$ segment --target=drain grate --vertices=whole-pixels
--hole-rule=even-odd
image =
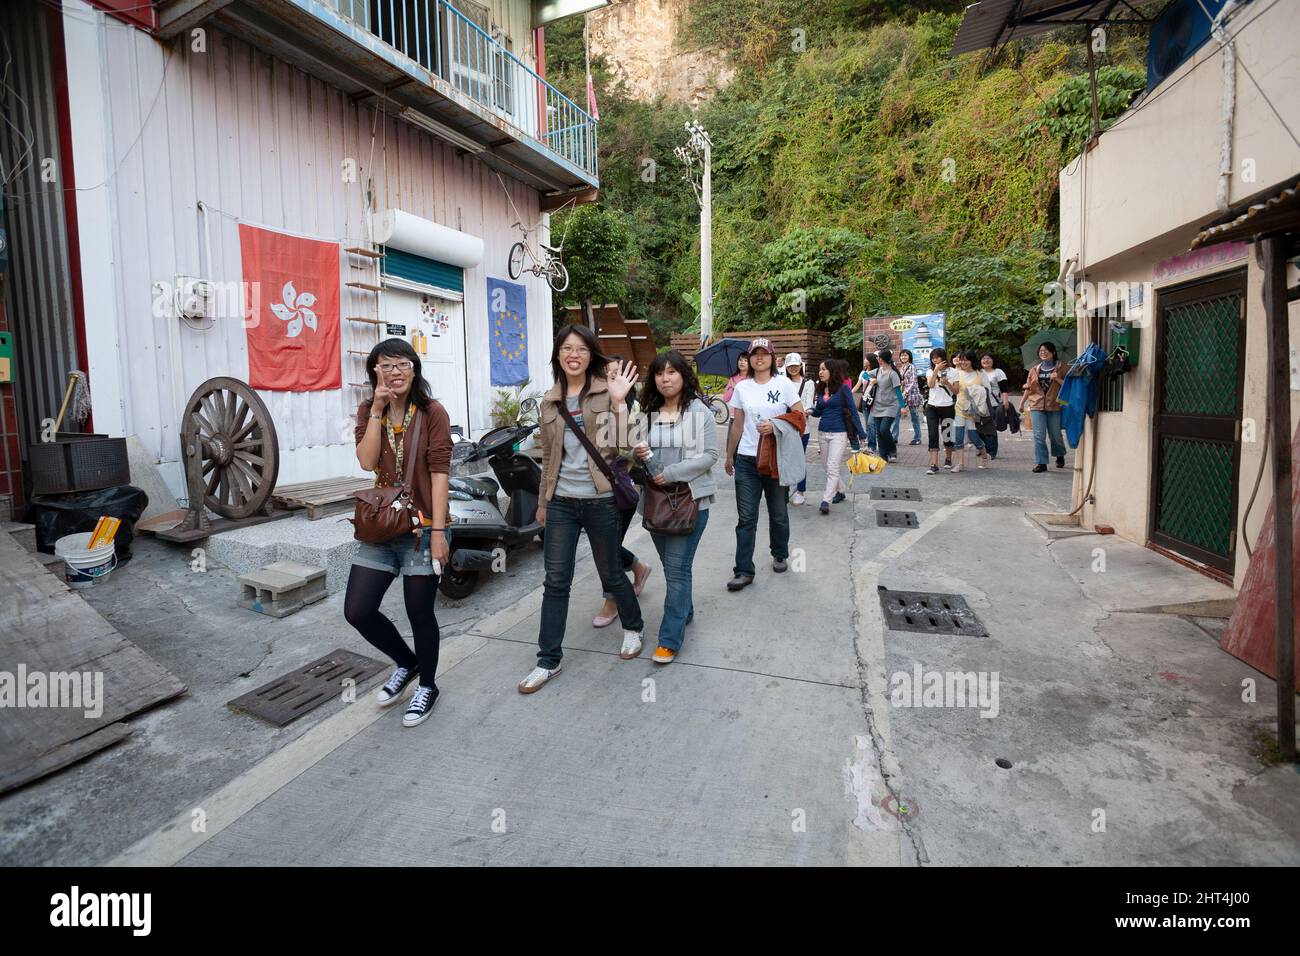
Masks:
[[[920,525],[916,513],[901,511],[888,511],[876,509],[877,526],[895,528],[899,527],[916,528]]]
[[[344,679],[350,678],[359,684],[387,668],[382,662],[341,649],[337,649],[327,655],[228,702],[228,706],[282,727],[342,693]]]
[[[902,488],[872,487],[870,497],[874,500],[898,500],[921,501],[922,497],[919,490],[914,488]]]
[[[926,592],[894,591],[881,586],[878,591],[887,626],[890,630],[983,637],[989,636],[987,631],[963,598],[958,595]]]

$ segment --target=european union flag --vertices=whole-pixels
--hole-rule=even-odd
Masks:
[[[522,384],[528,377],[526,289],[523,285],[495,278],[487,278],[489,320],[490,380],[492,386],[509,386]]]

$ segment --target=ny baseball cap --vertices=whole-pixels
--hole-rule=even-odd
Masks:
[[[771,355],[775,354],[769,339],[763,337],[759,337],[752,340],[749,347],[749,354],[761,349],[766,351]]]
[[[791,352],[786,355],[783,365],[783,367],[788,367],[793,365],[800,366],[804,363],[803,362],[800,354],[796,352]]]

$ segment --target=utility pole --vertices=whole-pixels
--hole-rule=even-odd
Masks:
[[[701,347],[708,344],[712,336],[713,314],[712,290],[711,235],[711,137],[699,122],[694,120],[684,125],[689,137],[686,145],[675,148],[675,155],[687,167],[683,177],[690,182],[701,210],[700,221],[701,251],[700,278],[700,325]]]

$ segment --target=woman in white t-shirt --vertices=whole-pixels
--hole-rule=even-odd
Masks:
[[[801,354],[792,351],[785,358],[784,365],[785,375],[797,389],[801,406],[807,411],[812,408],[815,386],[811,379],[805,377]],[[790,504],[799,505],[805,504],[806,477],[790,493],[789,498]],[[802,443],[806,453],[810,438],[811,419],[806,417],[802,438]]]
[[[945,454],[944,470],[952,470],[953,440],[953,421],[955,414],[955,394],[957,390],[957,372],[949,363],[948,356],[944,347],[933,348],[930,354],[931,367],[927,374],[928,396],[925,409],[930,460],[930,467],[925,474],[934,475],[939,472],[938,459],[939,442],[942,437]]]
[[[774,355],[769,339],[759,337],[750,342],[749,377],[735,384],[729,404],[734,414],[728,438],[725,469],[728,476],[734,476],[738,517],[734,576],[727,586],[729,590],[738,591],[752,583],[755,575],[753,556],[760,499],[766,495],[769,520],[769,540],[774,572],[781,573],[788,569],[789,522],[786,490],[776,477],[760,475],[757,466],[759,437],[773,432],[772,419],[800,406],[798,391],[788,377],[773,373]]]
[[[1009,408],[1009,396],[1006,390],[1007,374],[997,366],[996,360],[992,353],[988,351],[981,353],[980,360],[981,369],[990,392],[991,398],[995,408],[1000,404],[1004,410]],[[998,451],[998,436],[996,430],[990,435],[984,437],[985,445],[991,460],[996,459]]]

